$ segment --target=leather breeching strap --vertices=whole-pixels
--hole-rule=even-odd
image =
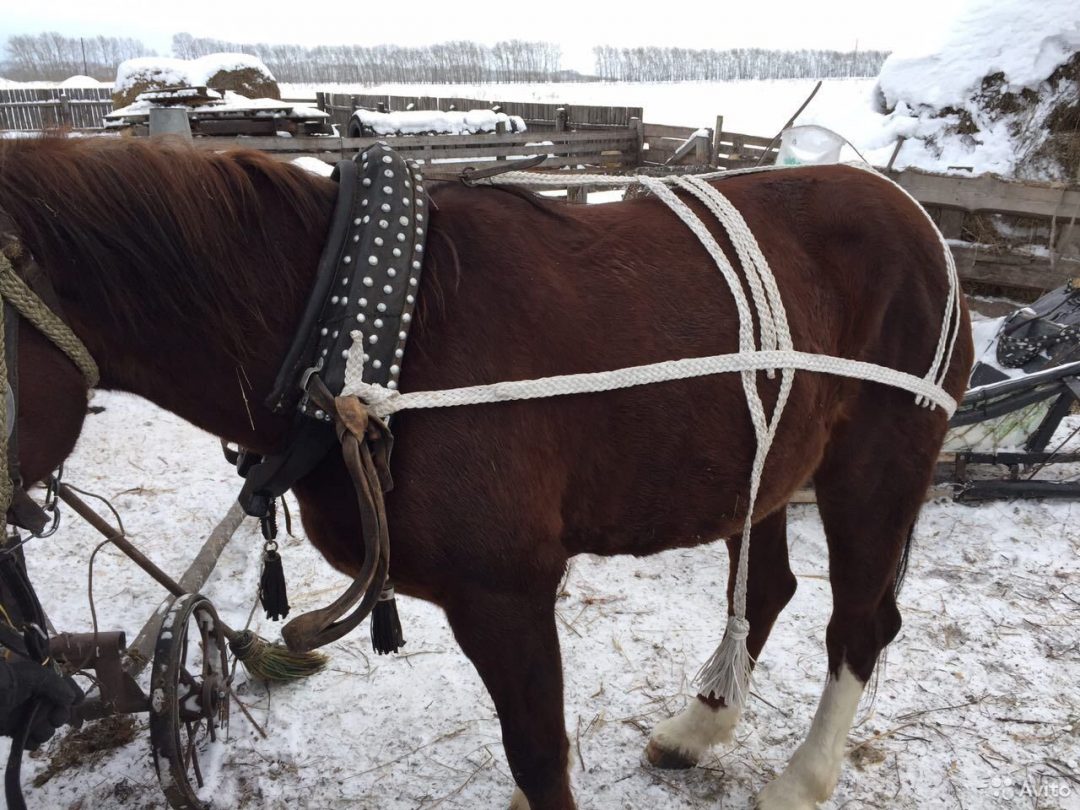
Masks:
[[[282,628],[282,635],[289,648],[295,651],[309,651],[341,638],[360,624],[373,610],[387,580],[389,565],[389,537],[383,494],[393,487],[389,467],[389,459],[393,438],[385,423],[370,413],[356,397],[333,397],[324,384],[316,378],[307,393],[319,408],[332,415],[343,458],[354,486],[361,522],[364,545],[364,561],[361,570],[346,591],[329,606],[297,616]]]

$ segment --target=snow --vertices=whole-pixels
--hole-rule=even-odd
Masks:
[[[417,110],[383,113],[360,109],[353,115],[364,127],[369,127],[378,135],[435,133],[461,135],[494,132],[499,123],[505,124],[507,132],[523,132],[526,128],[524,121],[518,116],[510,116],[490,110],[476,109],[475,110],[446,112]]]
[[[1008,176],[1020,173],[1030,179],[1062,179],[1054,167],[1017,165],[1019,157],[1032,151],[1045,135],[1037,124],[1044,118],[1062,90],[1053,91],[1043,82],[1080,49],[1080,17],[1074,0],[1050,0],[1035,4],[1017,0],[970,0],[951,23],[943,26],[941,38],[929,37],[922,53],[891,55],[882,67],[878,85],[886,107],[893,111],[879,122],[884,133],[911,138],[898,157],[896,168],[914,166],[939,171],[961,166],[974,173],[992,172]],[[996,74],[1004,75],[1001,92],[1037,91],[1039,102],[1025,102],[1018,112],[996,112],[983,99],[983,79]]]
[[[980,108],[978,97],[984,76],[1003,72],[1006,91],[1046,90],[1042,84],[1051,73],[1080,49],[1080,18],[1074,0],[1051,0],[1036,5],[1022,0],[970,0],[954,20],[929,27],[922,54],[891,55],[877,80],[827,80],[797,123],[831,128],[852,144],[842,151],[839,160],[854,159],[856,151],[877,167],[889,163],[899,139],[906,139],[892,164],[897,170],[912,167],[943,173],[1022,175],[1029,179],[1059,180],[1051,166],[1017,167],[1019,156],[1032,151],[1041,138],[1039,126],[1031,126],[1047,114],[1051,98],[1018,114],[994,116]],[[354,92],[482,98],[574,104],[642,106],[646,123],[713,128],[716,116],[721,114],[725,131],[768,137],[774,136],[815,86],[812,80],[775,81],[465,85],[381,85],[371,88],[344,85],[318,88]],[[290,85],[288,95],[308,91],[305,85]],[[956,132],[974,123],[975,133]],[[880,110],[882,97],[888,112]]]
[[[900,604],[906,625],[893,646],[873,705],[865,705],[849,737],[843,776],[825,810],[847,807],[940,808],[1035,807],[1027,787],[1044,792],[1038,807],[1078,808],[1075,786],[1058,774],[1080,767],[1080,741],[1074,731],[1080,705],[1075,685],[1080,675],[1080,506],[1065,502],[993,503],[972,507],[939,500],[925,507]],[[572,776],[580,806],[601,809],[743,806],[785,762],[809,727],[825,676],[824,632],[830,604],[824,536],[814,506],[795,506],[790,512],[790,552],[800,589],[780,619],[757,670],[753,697],[732,748],[718,748],[694,771],[664,772],[644,764],[641,755],[652,725],[679,709],[691,695],[690,680],[721,634],[727,563],[722,544],[667,552],[650,558],[575,558],[557,604],[563,650]],[[238,675],[237,695],[269,737],[261,736],[234,706],[227,743],[214,753],[214,804],[248,810],[302,806],[390,809],[504,807],[512,789],[492,704],[474,670],[457,647],[441,612],[427,603],[398,598],[408,646],[397,657],[372,655],[365,627],[330,647],[331,669],[301,684],[268,688]],[[112,498],[134,543],[167,571],[178,576],[236,495],[240,481],[220,456],[217,440],[133,396],[100,392],[93,402],[106,410],[91,417],[65,472],[68,481]],[[134,741],[66,769],[31,794],[32,806],[155,809],[163,803],[150,760],[145,714]],[[86,561],[100,536],[68,513],[59,535],[27,545],[29,570],[55,626],[87,632]],[[94,592],[100,627],[134,634],[163,598],[161,588],[121,554],[105,547],[94,565]],[[232,626],[243,626],[254,601],[262,544],[256,522],[248,520],[227,547],[204,592]],[[347,585],[301,537],[281,540],[293,611],[323,607]],[[24,783],[42,771],[58,742],[24,764]],[[256,612],[253,629],[275,639],[279,627]],[[1013,790],[1014,800],[1000,804],[994,791]],[[1080,426],[1080,417],[1072,416],[1061,434]]]
[[[716,115],[724,115],[724,130],[760,135],[775,135],[809,94],[817,82],[810,80],[747,81],[728,82],[626,83],[598,82],[584,83],[522,83],[458,85],[428,84],[385,84],[373,86],[350,84],[280,84],[283,96],[290,98],[314,97],[316,89],[330,92],[486,99],[497,101],[538,102],[564,104],[643,107],[645,122],[700,128],[714,127]],[[835,118],[856,106],[872,116],[872,93],[875,83],[874,79],[826,80],[809,109],[823,110]]]
[[[333,166],[317,158],[308,156],[293,158],[292,164],[304,169],[314,174],[325,177],[329,177],[333,171]]]
[[[96,88],[108,86],[107,83],[103,83],[96,79],[85,75],[76,75],[65,79],[59,86],[66,88]]]
[[[1002,71],[1012,93],[1027,88],[1034,89],[1080,48],[1080,19],[1075,0],[1047,0],[1034,4],[1021,0],[971,0],[951,23],[944,25],[944,36],[935,43],[933,35],[928,36],[929,47],[916,54],[893,53],[886,61],[879,76],[881,89],[890,108],[903,101],[912,107],[928,106],[938,110],[950,106],[961,107],[979,88],[983,77]]]
[[[166,86],[177,86],[191,83],[189,79],[189,63],[184,60],[167,57],[138,57],[123,62],[118,66],[116,79],[114,83],[114,91],[120,93],[128,90],[138,82],[149,80],[162,83]]]

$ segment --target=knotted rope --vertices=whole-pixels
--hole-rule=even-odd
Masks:
[[[0,252],[0,296],[12,304],[22,316],[67,355],[84,376],[89,391],[99,383],[99,368],[86,347],[62,319],[53,312],[14,271],[8,258]]]
[[[13,486],[8,467],[7,397],[10,389],[6,357],[4,310],[3,301],[9,302],[29,322],[66,354],[81,372],[86,380],[88,391],[96,386],[99,380],[98,367],[83,343],[70,329],[26,284],[15,272],[7,255],[0,251],[0,377],[4,390],[0,397],[0,514],[6,515],[13,496]]]

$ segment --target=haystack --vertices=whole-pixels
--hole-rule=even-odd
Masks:
[[[280,91],[272,73],[257,57],[241,53],[218,53],[191,60],[183,60],[164,57],[144,57],[126,61],[119,65],[113,91],[113,102],[116,109],[128,106],[143,92],[178,86],[205,86],[221,92],[231,91],[248,98],[281,99]]]
[[[1047,0],[1035,6],[1024,0],[972,0],[948,29],[942,41],[928,52],[915,55],[894,54],[884,63],[878,82],[880,108],[896,123],[903,118],[907,138],[896,167],[957,168],[977,173],[989,171],[1019,179],[1080,182],[1080,33],[1073,0]]]

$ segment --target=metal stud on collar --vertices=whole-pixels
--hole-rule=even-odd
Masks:
[[[338,250],[337,276],[331,287],[337,289],[323,309],[316,332],[316,356],[325,358],[326,366],[319,376],[330,384],[343,376],[343,365],[339,357],[347,357],[349,331],[360,325],[364,336],[364,380],[396,389],[416,300],[427,228],[422,210],[422,179],[415,161],[407,161],[384,144],[378,144],[357,157],[359,181],[355,186],[346,233]],[[359,263],[367,271],[363,275],[346,272]],[[305,413],[314,417],[315,413],[304,403]],[[393,240],[386,232],[394,232]]]

